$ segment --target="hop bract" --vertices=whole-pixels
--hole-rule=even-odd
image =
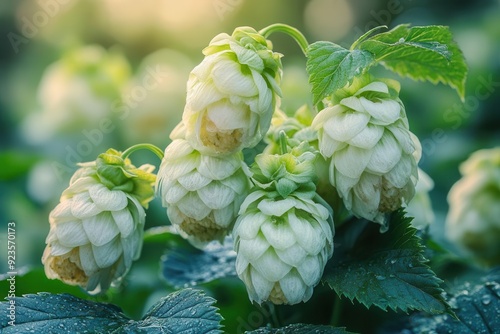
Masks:
[[[47,277],[60,280],[71,285],[78,285],[93,293],[106,290],[112,282],[117,282],[126,274],[132,263],[140,255],[145,218],[144,208],[153,197],[153,186],[156,176],[151,173],[155,166],[145,165],[138,168],[132,165],[128,159],[122,159],[119,152],[110,149],[93,162],[82,164],[72,177],[69,187],[61,195],[60,202],[49,215],[50,231],[46,240],[47,245],[42,259]]]
[[[183,116],[183,121],[186,126],[187,134],[186,138],[193,146],[197,150],[204,154],[232,153],[245,148],[255,146],[263,137],[269,128],[272,115],[281,94],[279,87],[282,69],[280,54],[272,52],[270,43],[253,28],[245,27],[236,28],[231,36],[225,33],[217,35],[204,50],[205,59],[191,71],[187,86],[187,98]]]
[[[241,152],[217,157],[205,155],[194,149],[188,141],[178,137],[166,148],[164,158],[159,169],[156,187],[157,192],[161,198],[163,206],[167,208],[168,217],[177,230],[194,245],[200,247],[213,240],[222,240],[234,223],[239,208],[249,190],[249,180],[244,170],[245,166]]]
[[[398,82],[391,80],[382,80],[366,75],[355,79],[351,85],[336,92],[329,101],[329,105],[316,116],[312,126],[318,130],[320,152],[325,158],[330,159],[330,183],[336,188],[346,207],[357,216],[380,223],[385,227],[385,213],[398,209],[404,202],[408,202],[414,196],[417,177],[417,165],[420,147],[417,138],[410,132],[404,106],[398,96],[400,87]]]
[[[465,162],[459,167],[463,176],[451,189],[448,195],[448,200],[450,207],[446,222],[446,231],[448,238],[472,252],[476,257],[484,263],[490,265],[500,264],[500,187],[500,147],[489,149],[484,149],[476,152]]]
[[[260,303],[267,300],[277,304],[294,304],[307,301],[311,296],[322,275],[327,261],[333,254],[333,224],[330,211],[322,204],[315,191],[314,178],[314,153],[306,152],[302,154],[267,155],[263,154],[256,157],[253,180],[255,185],[252,191],[241,206],[240,214],[233,231],[235,249],[237,253],[236,268],[238,275],[246,285],[250,300]]]

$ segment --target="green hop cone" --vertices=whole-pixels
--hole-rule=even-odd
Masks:
[[[252,171],[254,172],[253,179],[255,185],[241,206],[239,216],[233,230],[233,236],[237,255],[236,266],[237,274],[246,285],[250,300],[260,303],[267,300],[277,304],[294,304],[309,300],[322,275],[326,263],[333,253],[333,224],[330,212],[315,192],[314,178],[315,174],[314,166],[315,154],[307,151],[303,151],[301,146],[284,155],[272,155],[262,154],[257,156]]]
[[[167,208],[167,213],[170,220],[182,236],[186,238],[195,246],[202,247],[212,240],[223,240],[234,223],[239,208],[249,190],[249,179],[245,172],[246,166],[243,161],[243,156],[241,152],[217,157],[205,155],[194,149],[192,145],[184,139],[178,138],[173,141],[165,150],[164,158],[159,169],[156,190],[162,201],[162,205]]]
[[[187,85],[187,98],[183,116],[183,121],[187,130],[186,138],[193,146],[197,150],[204,154],[216,155],[233,153],[244,148],[254,147],[264,136],[269,128],[272,115],[279,101],[281,94],[279,86],[282,70],[281,55],[272,51],[270,42],[251,27],[241,27],[234,30],[231,36],[224,33],[217,35],[203,51],[205,58],[191,73]]]
[[[410,132],[404,106],[398,96],[400,87],[398,81],[377,79],[365,74],[365,76],[354,79],[352,84],[336,92],[328,102],[328,106],[315,117],[312,126],[318,131],[320,152],[330,163],[329,174],[330,182],[336,189],[347,209],[355,215],[381,224],[383,229],[387,228],[385,214],[394,211],[413,198],[418,177],[417,166],[421,148],[417,138]]]
[[[271,125],[268,131],[265,139],[267,146],[264,151],[269,154],[277,154],[281,152],[280,141],[280,137],[282,132],[286,133],[288,147],[293,148],[298,146],[302,143],[305,142],[317,149],[317,132],[310,127],[313,117],[312,111],[307,105],[303,105],[290,117],[284,112],[280,110],[276,110],[271,121]]]
[[[119,152],[111,149],[97,157],[96,161],[80,164],[81,168],[77,170],[70,180],[70,185],[61,195],[60,202],[49,214],[50,230],[46,240],[47,244],[42,259],[47,277],[53,279],[59,279],[67,284],[81,286],[91,293],[96,293],[107,290],[112,283],[118,283],[131,267],[132,261],[138,258],[141,251],[145,217],[144,209],[153,198],[155,177],[152,172],[155,167],[147,164],[137,168],[127,159],[122,159]]]
[[[480,150],[472,154],[470,158],[460,166],[460,171],[463,177],[453,185],[448,195],[448,201],[450,206],[446,222],[446,233],[448,238],[469,251],[485,264],[490,265],[496,265],[500,264],[500,177],[500,147]]]

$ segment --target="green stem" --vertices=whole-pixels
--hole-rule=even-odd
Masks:
[[[124,151],[121,155],[122,158],[125,159],[132,153],[138,150],[145,149],[150,151],[159,157],[160,160],[162,160],[164,155],[162,150],[156,146],[152,144],[148,143],[140,143],[142,144],[137,144],[130,147]]]
[[[284,130],[281,130],[279,134],[279,138],[280,150],[281,155],[288,153],[287,138],[287,136]]]
[[[305,55],[307,56],[307,49],[309,45],[304,35],[297,29],[291,26],[285,24],[277,23],[278,24],[273,24],[260,30],[259,33],[266,38],[270,35],[275,32],[282,32],[287,34],[293,38],[298,44]]]
[[[278,315],[278,311],[277,307],[273,304],[269,302],[268,301],[267,305],[269,309],[271,323],[274,328],[278,328],[282,326],[281,325]]]
[[[335,327],[339,326],[339,322],[340,320],[343,307],[343,303],[341,298],[337,296],[334,303],[331,317],[330,324],[334,327]]]

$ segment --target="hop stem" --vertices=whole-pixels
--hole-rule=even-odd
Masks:
[[[306,38],[299,30],[291,26],[285,24],[277,23],[278,24],[273,24],[259,31],[260,34],[266,38],[274,32],[282,32],[287,34],[293,38],[298,44],[305,55],[307,55],[307,49],[309,45]]]
[[[142,144],[137,144],[130,147],[124,151],[121,155],[123,159],[127,158],[130,154],[138,150],[145,149],[149,150],[157,156],[158,156],[160,160],[162,160],[164,155],[162,150],[160,149],[156,146],[152,144],[148,143],[140,143]]]

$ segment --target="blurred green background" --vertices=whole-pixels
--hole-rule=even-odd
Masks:
[[[412,131],[421,139],[424,153],[420,166],[436,181],[431,196],[437,220],[430,229],[437,239],[457,253],[443,238],[443,225],[448,206],[445,198],[451,186],[459,177],[458,164],[476,150],[500,145],[500,55],[500,1],[375,0],[146,0],[20,0],[0,2],[0,246],[0,275],[6,272],[7,221],[16,221],[17,268],[20,273],[16,288],[16,295],[40,291],[67,292],[87,298],[82,290],[45,279],[40,260],[49,228],[48,215],[66,186],[77,162],[91,160],[109,147],[121,150],[139,142],[150,142],[163,148],[169,143],[168,133],[180,121],[185,97],[185,87],[189,72],[203,57],[201,51],[215,35],[221,32],[231,33],[235,27],[247,25],[259,29],[276,22],[287,23],[300,29],[310,41],[329,40],[347,47],[364,32],[378,25],[394,26],[403,23],[415,25],[448,25],[464,53],[469,69],[465,103],[448,87],[402,79],[401,98],[405,104]],[[145,243],[142,257],[133,267],[122,289],[94,299],[112,302],[123,308],[128,315],[137,318],[153,303],[174,289],[160,280],[159,259],[167,245],[162,241]],[[310,100],[304,57],[296,44],[287,35],[271,35],[275,51],[283,53],[284,72],[282,109],[291,112]],[[242,323],[263,325],[263,312],[250,305],[243,284],[236,279],[226,279],[202,287],[218,299],[228,332],[236,332]],[[157,198],[151,204],[147,217],[147,228],[164,225],[168,220]],[[154,155],[147,153],[134,155],[134,162],[160,164]],[[7,295],[7,286],[4,280],[0,285],[0,299]],[[380,75],[395,77],[380,67],[374,70]],[[326,297],[332,297],[331,293],[320,287]]]

